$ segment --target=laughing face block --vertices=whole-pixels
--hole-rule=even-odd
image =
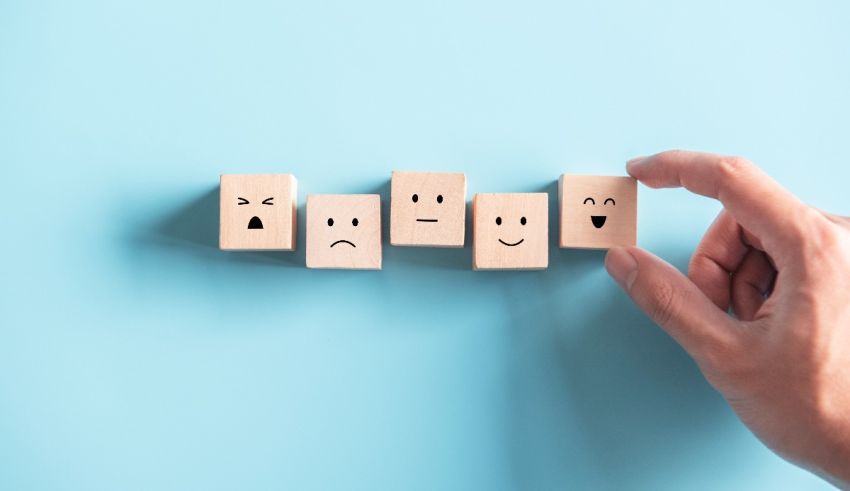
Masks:
[[[477,270],[496,269],[545,269],[548,265],[548,193],[514,193],[512,194],[476,194],[473,201],[473,268]]]
[[[359,269],[382,269],[380,195],[308,195],[307,200],[307,209],[306,264],[308,268]]]
[[[466,179],[463,173],[397,172],[392,173],[391,190],[391,210],[390,241],[392,245],[408,246],[463,247],[464,243],[466,203]]]
[[[636,244],[637,201],[637,183],[633,178],[616,176],[582,176],[565,174],[561,176],[559,183],[560,231],[560,248],[571,248],[605,249],[617,246],[632,246]]]
[[[289,174],[239,175],[221,175],[220,188],[220,249],[225,250],[294,250],[296,233],[296,179]]]

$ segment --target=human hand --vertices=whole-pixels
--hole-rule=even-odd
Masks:
[[[837,486],[850,487],[850,219],[834,216],[807,206],[753,164],[741,158],[680,151],[671,151],[629,161],[628,173],[651,188],[683,187],[694,193],[718,199],[725,207],[703,238],[691,260],[687,277],[661,259],[639,248],[613,248],[606,257],[606,269],[640,307],[693,357],[706,378],[725,398],[739,417],[773,452],[824,477]]]

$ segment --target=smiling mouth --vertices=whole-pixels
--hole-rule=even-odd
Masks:
[[[520,239],[520,240],[514,243],[509,243],[505,242],[501,239],[498,239],[499,242],[506,246],[507,246],[511,247],[516,246],[524,242],[524,239]]]
[[[330,245],[331,248],[338,244],[344,243],[350,245],[351,247],[355,247],[357,246],[353,243],[347,240],[338,240]]]
[[[434,223],[439,221],[436,219],[426,219],[420,218],[415,220],[418,222],[423,222]]]
[[[594,226],[598,229],[602,228],[606,222],[607,216],[591,216],[591,220]]]

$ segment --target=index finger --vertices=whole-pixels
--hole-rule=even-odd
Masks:
[[[760,239],[768,250],[776,251],[783,244],[796,244],[803,238],[803,232],[798,224],[805,224],[808,207],[759,168],[745,159],[698,152],[680,151],[668,151],[654,155],[629,161],[627,168],[630,175],[648,186],[656,188],[683,187],[697,194],[718,199],[737,222],[745,229]]]

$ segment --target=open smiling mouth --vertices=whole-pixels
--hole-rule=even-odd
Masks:
[[[416,219],[417,222],[425,222],[434,223],[439,221],[436,219],[425,219],[419,218],[421,219]]]
[[[594,226],[598,229],[602,228],[606,222],[607,216],[591,216],[591,219]]]
[[[331,248],[338,244],[344,243],[349,245],[352,247],[356,247],[356,245],[351,242],[347,240],[338,240],[330,245]]]
[[[509,243],[505,242],[501,239],[498,239],[499,242],[506,246],[512,247],[521,244],[524,240],[525,239],[520,239],[520,240],[514,243]]]

